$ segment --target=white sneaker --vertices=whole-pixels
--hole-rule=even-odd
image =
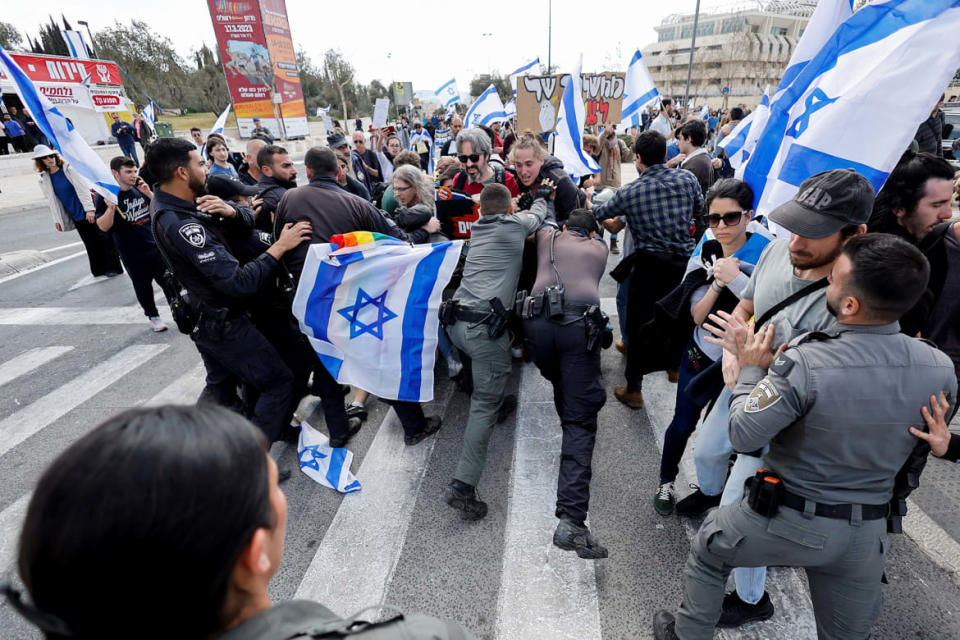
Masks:
[[[150,317],[149,320],[153,332],[162,332],[168,329],[167,325],[158,317]]]

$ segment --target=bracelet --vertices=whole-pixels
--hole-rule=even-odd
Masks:
[[[711,284],[711,289],[717,293],[722,293],[724,287],[719,285],[717,281],[715,279]]]

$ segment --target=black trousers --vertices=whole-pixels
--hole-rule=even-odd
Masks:
[[[542,317],[525,320],[527,352],[543,376],[553,384],[555,406],[562,428],[561,456],[557,492],[557,515],[565,514],[580,522],[586,520],[589,504],[589,487],[592,476],[592,456],[596,438],[598,413],[607,399],[601,376],[599,343],[591,352],[587,350],[585,321],[570,315],[559,322]]]
[[[153,253],[142,256],[138,259],[122,258],[123,263],[132,282],[137,300],[148,318],[157,317],[159,313],[156,306],[153,285],[153,281],[162,286],[162,279],[166,268],[161,256],[158,252],[154,251]]]
[[[85,220],[75,221],[75,227],[85,247],[88,257],[91,272],[92,276],[101,276],[109,272],[122,273],[123,269],[119,256],[109,235],[100,230],[96,224]]]
[[[228,320],[220,327],[201,316],[197,330],[191,335],[206,367],[206,384],[200,399],[212,401],[232,409],[238,409],[237,387],[242,385],[256,392],[256,400],[251,409],[250,420],[263,431],[270,443],[276,439],[290,419],[294,376],[276,349],[245,315]]]

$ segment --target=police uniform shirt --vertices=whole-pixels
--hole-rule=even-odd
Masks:
[[[884,504],[891,499],[895,477],[918,441],[907,429],[922,423],[921,407],[928,405],[930,396],[946,392],[952,404],[956,402],[957,381],[950,358],[929,343],[899,333],[899,323],[877,326],[840,325],[828,332],[804,335],[774,361],[767,373],[761,367],[744,367],[731,398],[729,436],[735,451],[751,451],[770,443],[764,466],[781,477],[787,490],[822,504]]]
[[[126,265],[136,265],[154,260],[159,256],[153,236],[150,221],[150,199],[134,187],[117,193],[117,210],[114,216],[114,222],[111,229],[117,249]],[[108,203],[99,195],[96,200],[96,217],[101,217],[106,211]]]

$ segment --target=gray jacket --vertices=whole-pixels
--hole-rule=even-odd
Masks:
[[[768,372],[758,367],[744,367],[730,401],[729,435],[735,451],[751,451],[770,443],[770,449],[765,458],[765,467],[781,476],[787,490],[817,502],[828,504],[884,504],[891,500],[895,477],[919,441],[908,432],[908,427],[922,425],[921,407],[928,406],[930,396],[945,392],[953,405],[956,401],[957,381],[951,360],[930,343],[900,334],[899,323],[878,326],[840,325],[826,332],[815,332],[796,338],[789,349],[777,357]]]

